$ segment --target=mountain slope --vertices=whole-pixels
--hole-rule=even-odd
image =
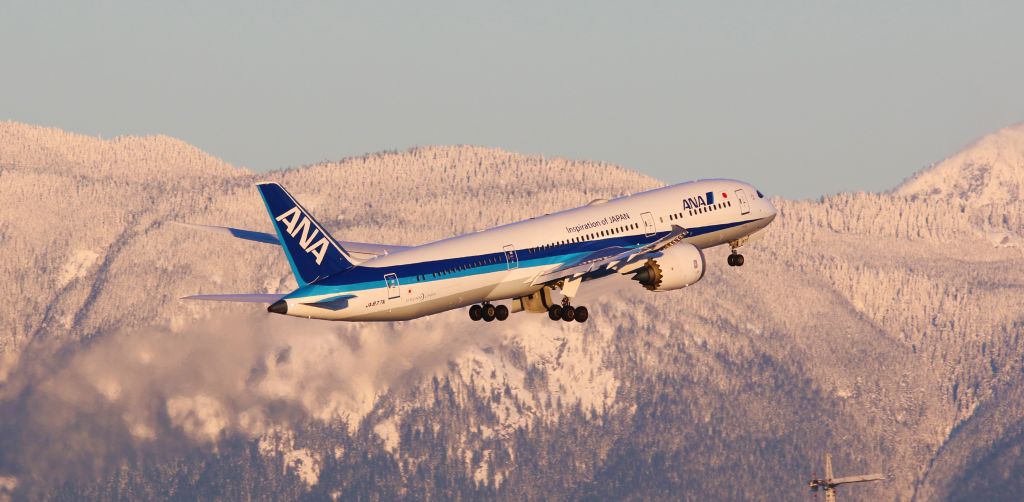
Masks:
[[[954,155],[910,178],[893,191],[898,195],[962,201],[972,206],[1019,201],[1024,193],[1024,122],[1001,130],[980,139]]]
[[[1003,246],[1024,247],[1024,138],[1024,124],[1018,124],[986,136],[949,158],[913,176],[897,188],[894,193],[901,196],[948,204],[950,210],[958,210],[968,215],[972,232],[994,244]]]
[[[172,139],[149,138],[106,141],[8,122],[1,125],[0,196],[26,211],[0,217],[0,249],[7,257],[0,293],[21,300],[0,305],[0,319],[13,328],[0,344],[0,476],[13,480],[17,496],[178,497],[370,498],[495,497],[508,499],[602,497],[774,500],[802,497],[807,476],[831,449],[839,472],[884,470],[892,480],[844,492],[848,500],[957,497],[956,481],[992,464],[1019,470],[1005,453],[1019,429],[1012,416],[991,410],[1019,409],[1014,387],[1022,371],[1021,252],[978,231],[1013,203],[1010,173],[961,187],[956,168],[922,174],[891,194],[842,194],[816,202],[775,200],[781,213],[765,239],[749,247],[744,268],[726,267],[723,249],[708,252],[710,270],[701,284],[683,291],[652,295],[621,277],[589,283],[583,293],[594,315],[587,325],[551,323],[541,316],[516,315],[505,324],[480,326],[458,311],[416,321],[381,325],[335,324],[270,317],[257,307],[177,301],[188,293],[285,291],[293,282],[278,249],[189,231],[168,222],[179,221],[267,229],[266,215],[251,183],[264,178],[283,182],[338,238],[416,244],[659,185],[657,181],[616,166],[522,155],[480,147],[424,147],[257,175],[232,168]],[[1016,143],[980,140],[990,150]],[[1012,152],[990,154],[991,159],[1013,159]],[[960,202],[985,198],[982,207]]]

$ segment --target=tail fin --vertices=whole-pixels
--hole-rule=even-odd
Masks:
[[[348,254],[300,204],[279,184],[270,182],[256,184],[264,201],[280,242],[288,259],[295,277],[300,286],[304,286],[320,279],[348,269],[353,266],[353,261]]]

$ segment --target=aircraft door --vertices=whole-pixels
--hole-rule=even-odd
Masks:
[[[750,211],[750,209],[744,189],[737,189],[735,192],[740,208],[742,214],[748,214]]]
[[[507,263],[507,267],[509,270],[518,268],[518,259],[516,251],[513,245],[510,244],[503,247],[505,257]]]
[[[645,236],[650,236],[656,234],[655,221],[653,215],[649,212],[645,212],[640,215],[644,224],[644,228]]]
[[[395,273],[389,273],[384,276],[385,281],[388,295],[388,299],[395,299],[400,297],[400,286],[399,281]]]

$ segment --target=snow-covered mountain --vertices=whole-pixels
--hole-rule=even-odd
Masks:
[[[973,208],[988,204],[1001,204],[1020,201],[1024,192],[1024,122],[983,137],[954,155],[933,166],[919,172],[894,190],[896,195],[935,198],[964,202]]]
[[[414,244],[659,185],[657,181],[614,165],[530,156],[477,147],[429,147],[385,153],[258,175],[225,164],[180,141],[162,137],[103,140],[11,122],[0,124],[0,197],[12,210],[0,213],[0,296],[0,318],[7,328],[0,337],[0,491],[17,497],[110,498],[620,498],[778,500],[804,497],[806,477],[831,449],[839,473],[882,469],[891,481],[849,489],[845,499],[922,500],[965,497],[962,486],[983,487],[994,500],[1018,494],[1024,468],[1014,455],[1022,427],[1024,257],[1011,244],[1022,220],[1007,210],[1020,202],[1022,128],[1002,130],[885,194],[840,194],[817,202],[777,200],[781,215],[765,239],[751,246],[744,268],[725,267],[725,251],[710,251],[711,271],[696,288],[654,295],[623,279],[597,280],[584,293],[594,315],[585,326],[520,315],[493,326],[470,323],[462,311],[404,323],[368,325],[309,322],[270,316],[257,307],[180,302],[187,293],[284,291],[293,281],[277,248],[190,232],[170,221],[268,228],[253,181],[280,180],[340,238]]]

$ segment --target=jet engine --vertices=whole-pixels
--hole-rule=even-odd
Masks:
[[[648,259],[644,265],[634,272],[633,279],[637,281],[647,289],[653,291],[669,291],[679,289],[693,284],[701,280],[705,272],[705,259],[701,250],[691,244],[681,243],[663,249],[658,256]]]

